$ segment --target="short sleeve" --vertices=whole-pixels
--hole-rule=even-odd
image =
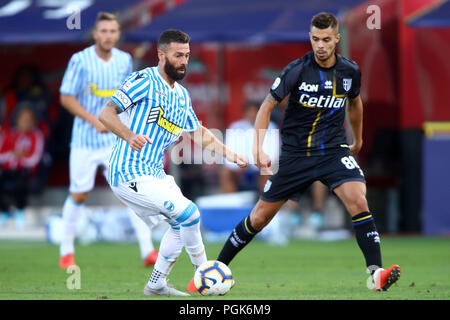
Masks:
[[[287,66],[285,68],[281,73],[275,80],[270,90],[270,92],[275,99],[280,102],[287,96],[298,83],[299,74],[300,70],[299,71],[300,65],[297,59],[296,61],[292,62]]]
[[[60,93],[75,96],[80,92],[82,80],[82,76],[83,70],[81,60],[78,54],[74,54],[71,58],[68,65],[63,78],[60,89]]]
[[[184,128],[185,131],[190,132],[197,130],[200,126],[199,120],[198,119],[193,109],[191,102],[189,98],[189,104],[187,112],[187,117],[186,122]]]
[[[357,66],[352,79],[352,83],[351,88],[348,94],[348,98],[350,99],[354,99],[356,97],[360,94],[361,78],[361,72],[359,68]]]
[[[146,97],[150,89],[151,81],[150,76],[145,72],[134,72],[126,79],[118,90],[114,94],[111,98],[120,108],[124,111],[141,100]]]

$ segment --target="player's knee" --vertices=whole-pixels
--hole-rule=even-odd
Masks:
[[[180,248],[175,250],[168,252],[170,251],[164,250],[160,250],[159,255],[166,261],[170,263],[172,263],[176,261],[181,253],[182,249],[183,248]]]
[[[72,199],[75,203],[80,204],[84,203],[87,199],[89,194],[87,193],[71,193],[70,195]]]
[[[178,222],[179,222],[180,226],[185,228],[188,227],[199,226],[200,220],[200,213],[196,205],[192,202],[190,204],[181,215]]]
[[[358,194],[353,197],[352,196],[351,207],[351,213],[357,214],[363,212],[368,211],[368,205],[367,200],[364,194]]]

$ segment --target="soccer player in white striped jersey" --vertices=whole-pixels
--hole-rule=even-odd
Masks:
[[[161,241],[159,254],[150,278],[144,289],[144,295],[187,296],[188,294],[167,285],[167,277],[180,253],[185,248],[195,269],[207,259],[200,231],[200,214],[196,205],[184,196],[172,177],[163,171],[162,160],[164,150],[176,141],[183,131],[189,132],[196,143],[211,150],[244,168],[249,164],[245,157],[230,150],[206,128],[200,124],[193,109],[188,91],[177,82],[185,76],[190,55],[189,42],[190,38],[185,32],[170,29],[162,33],[158,41],[157,48],[159,62],[157,66],[141,70],[130,75],[101,111],[99,117],[100,121],[110,130],[118,136],[110,158],[109,176],[108,180],[114,193],[150,225],[155,221],[166,220],[170,226]],[[128,121],[121,122],[118,115],[125,114]]]
[[[60,103],[75,116],[72,131],[69,169],[70,173],[70,194],[65,201],[62,212],[64,229],[64,237],[60,246],[60,268],[66,268],[75,264],[74,253],[74,240],[76,232],[76,227],[89,193],[94,187],[96,172],[98,167],[103,167],[105,175],[109,157],[115,138],[100,122],[97,117],[102,107],[108,100],[132,70],[132,60],[129,54],[114,47],[120,36],[120,27],[114,14],[99,12],[93,32],[95,44],[81,51],[74,54],[71,58],[60,88]],[[145,265],[152,265],[156,261],[157,253],[153,246],[150,229],[129,209],[127,209],[136,232],[140,247],[141,255]]]

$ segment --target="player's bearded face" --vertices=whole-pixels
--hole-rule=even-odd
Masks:
[[[190,51],[189,50],[189,44],[171,43],[169,48],[164,55],[165,59],[164,68],[165,73],[172,79],[176,81],[181,80],[185,77],[187,70],[187,66],[188,64]]]
[[[320,29],[313,26],[310,32],[310,39],[314,54],[317,60],[325,62],[333,55],[334,55],[336,46],[339,41],[340,37],[339,33],[337,33],[337,30],[330,27],[325,29]]]
[[[172,79],[176,81],[182,80],[186,74],[187,69],[186,67],[188,66],[184,65],[180,66],[177,67],[175,63],[171,63],[170,59],[166,55],[166,62],[165,60],[164,70],[167,75]]]

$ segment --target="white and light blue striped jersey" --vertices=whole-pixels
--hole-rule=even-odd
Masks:
[[[151,144],[147,143],[140,151],[133,150],[127,142],[117,137],[110,157],[108,182],[114,187],[119,182],[126,182],[141,176],[149,175],[162,179],[165,175],[163,161],[164,150],[176,141],[183,131],[196,131],[200,125],[193,109],[189,93],[184,87],[176,82],[172,89],[161,75],[158,67],[152,67],[135,72],[130,75],[116,93],[110,98],[125,112],[121,112],[121,120],[134,133],[148,136],[151,140]]]
[[[95,45],[94,45],[74,54],[71,58],[65,73],[60,89],[60,93],[74,96],[87,111],[97,116],[104,105],[117,90],[125,79],[132,71],[132,59],[129,53],[113,48],[111,58],[106,62],[97,55]],[[111,147],[116,139],[112,133],[98,133],[92,125],[79,117],[75,117],[73,125],[71,141],[71,147],[92,148],[96,148]]]

